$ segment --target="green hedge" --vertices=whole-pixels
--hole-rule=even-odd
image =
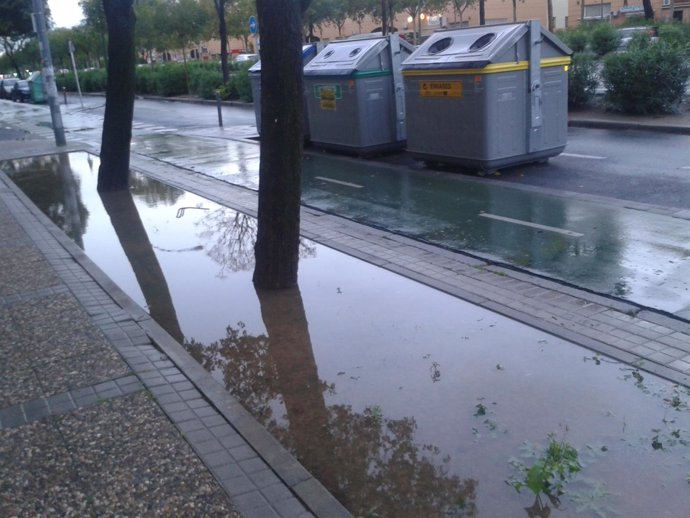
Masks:
[[[685,85],[690,75],[686,52],[677,46],[659,40],[656,44],[636,44],[627,52],[608,55],[605,60],[602,77],[607,90],[606,99],[612,109],[622,112],[637,114],[654,114],[672,111],[685,95]]]
[[[152,65],[141,65],[136,68],[136,93],[142,95],[174,96],[190,94],[206,99],[214,99],[216,90],[220,90],[223,99],[240,99],[251,103],[252,99],[248,70],[252,63],[230,64],[231,76],[227,85],[223,85],[220,63],[189,62],[187,68],[189,80],[189,91],[188,93],[184,64],[180,63],[167,63]],[[79,72],[80,84],[83,92],[105,92],[107,75],[105,69]],[[57,85],[60,90],[64,87],[69,91],[76,91],[76,83],[73,72],[56,77]]]
[[[568,76],[568,104],[572,107],[582,107],[587,105],[594,97],[597,84],[596,65],[595,56],[589,53],[577,53],[572,56],[572,61]]]

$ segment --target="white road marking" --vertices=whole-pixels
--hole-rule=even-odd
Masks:
[[[583,234],[564,229],[537,224],[532,222],[505,217],[484,212],[480,212],[479,216],[487,218],[534,228],[540,230],[548,231],[557,233],[572,237],[583,237]]]
[[[563,156],[575,158],[579,158],[597,160],[603,160],[607,158],[607,157],[592,155],[588,155],[571,153],[567,153],[563,152],[560,156]]]
[[[336,184],[350,187],[359,189],[364,187],[361,185],[356,184],[342,181],[330,178],[318,176],[315,176],[316,179]]]

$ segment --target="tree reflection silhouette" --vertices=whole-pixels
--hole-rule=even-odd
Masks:
[[[166,280],[142,222],[130,192],[124,191],[99,192],[100,197],[125,254],[131,266],[146,301],[150,316],[181,344],[184,339]]]
[[[254,268],[254,246],[256,239],[258,226],[256,218],[228,208],[219,208],[208,213],[200,222],[202,229],[198,237],[211,244],[207,251],[208,256],[222,267],[218,276],[223,277],[229,272],[248,271]],[[315,246],[305,239],[300,239],[299,250],[300,259],[317,255]]]
[[[4,162],[3,169],[17,185],[36,205],[41,211],[83,249],[83,236],[86,230],[89,213],[82,201],[80,195],[80,186],[72,171],[68,154],[58,154]]]
[[[319,379],[300,290],[296,289],[269,291],[257,290],[267,334],[251,336],[242,323],[227,328],[225,338],[207,345],[192,340],[185,344],[191,355],[208,370],[222,373],[226,388],[286,447],[291,450],[310,472],[356,515],[392,516],[397,517],[475,516],[476,481],[448,474],[449,457],[439,458],[440,450],[432,445],[422,445],[415,442],[416,423],[415,418],[389,419],[376,407],[357,412],[351,405],[326,405],[324,392],[335,393],[335,386]],[[284,415],[273,415],[280,408],[284,408]]]

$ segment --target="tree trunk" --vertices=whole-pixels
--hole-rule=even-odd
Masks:
[[[547,0],[547,7],[548,27],[549,31],[553,32],[555,28],[554,25],[553,4],[553,0]]]
[[[100,155],[101,161],[98,174],[98,191],[109,191],[126,189],[128,185],[130,152],[135,86],[135,50],[134,39],[135,17],[132,0],[103,0],[108,32],[108,80],[106,90],[106,102]]]
[[[514,23],[517,22],[517,0],[512,0],[512,5],[513,21]]]
[[[130,191],[100,192],[100,197],[125,254],[131,266],[145,299],[150,316],[177,341],[182,344],[184,339],[166,279],[147,234]]]
[[[651,0],[642,0],[642,2],[644,10],[644,15],[645,19],[650,20],[654,18],[654,12],[652,7]]]
[[[225,6],[226,0],[215,0],[215,5],[219,21],[219,35],[221,47],[221,66],[223,79],[223,83],[226,84],[229,79],[228,56],[228,42],[227,25],[225,17]]]
[[[303,131],[302,56],[301,49],[302,27],[301,23],[300,2],[296,0],[257,0],[258,21],[261,28],[262,61],[261,74],[261,134],[257,241],[255,247],[256,260],[253,281],[258,288],[275,289],[292,287],[297,284]]]
[[[484,24],[485,26],[485,0],[479,0],[479,24],[483,26]]]

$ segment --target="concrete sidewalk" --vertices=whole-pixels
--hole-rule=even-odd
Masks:
[[[4,335],[0,344],[0,515],[64,515],[229,516],[345,516],[349,513],[156,323],[96,267],[82,251],[44,217],[4,174],[0,172],[0,260],[0,325]],[[690,382],[690,322],[617,299],[602,296],[473,257],[444,250],[310,209],[302,210],[302,234],[308,238],[588,348],[688,386]],[[132,166],[145,174],[246,213],[256,215],[257,193],[141,156],[132,157]],[[13,128],[5,136],[16,139],[0,142],[0,160],[67,151]],[[593,116],[570,120],[579,125],[598,123]],[[66,149],[95,151],[77,143]],[[638,118],[625,127],[638,127],[646,121]],[[690,131],[690,119],[678,124]]]

